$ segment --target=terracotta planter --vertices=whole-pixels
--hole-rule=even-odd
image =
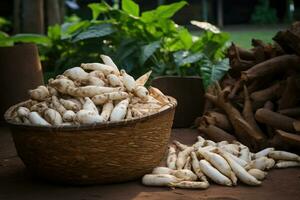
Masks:
[[[25,100],[29,98],[28,94],[28,90],[36,87],[39,85],[43,84],[43,79],[42,70],[39,58],[37,46],[33,44],[19,44],[12,47],[0,47],[0,67],[1,71],[0,76],[0,90],[1,94],[0,109],[0,122],[4,122],[3,116],[5,111],[11,106],[17,103]]]
[[[154,79],[151,84],[155,87],[159,88],[164,94],[172,96],[178,101],[178,105],[176,109],[174,120],[173,127],[179,128],[183,128],[192,126],[196,117],[203,115],[204,101],[204,88],[202,83],[202,79],[199,77],[187,77],[167,76],[159,77]]]

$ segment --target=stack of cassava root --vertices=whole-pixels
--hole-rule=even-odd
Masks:
[[[119,70],[109,56],[101,55],[104,64],[98,63],[91,63],[83,64],[79,67],[70,68],[63,73],[63,75],[59,75],[54,79],[50,79],[48,85],[39,87],[29,91],[31,99],[27,101],[15,109],[12,117],[14,121],[20,123],[47,126],[62,126],[88,124],[107,122],[113,122],[138,118],[156,113],[168,108],[171,104],[166,96],[156,88],[152,87],[147,88],[144,86],[150,76],[151,71],[145,74],[136,80],[123,70]]]
[[[247,50],[239,47],[233,44],[229,47],[227,55],[230,61],[231,68],[227,75],[218,83],[208,89],[205,95],[207,100],[204,115],[196,120],[199,130],[209,138],[215,141],[227,140],[230,141],[237,139],[252,149],[257,150],[269,146],[273,146],[287,149],[300,150],[300,88],[300,22],[296,22],[288,30],[279,32],[274,38],[274,44],[266,44],[259,40],[252,39],[253,49]]]
[[[205,189],[209,187],[208,179],[218,184],[226,186],[236,186],[238,181],[248,185],[256,186],[261,185],[261,181],[266,177],[267,173],[265,170],[269,170],[272,168],[300,167],[300,157],[296,154],[283,151],[277,151],[273,148],[267,148],[255,153],[251,153],[249,148],[239,142],[235,141],[231,143],[224,141],[216,143],[210,140],[206,140],[200,136],[198,136],[198,141],[191,146],[184,145],[177,141],[174,141],[174,145],[169,146],[167,158],[167,167],[157,167],[153,169],[152,174],[145,175],[142,180],[143,184],[151,186],[164,186],[197,189]],[[178,149],[178,153],[176,153],[176,148]]]

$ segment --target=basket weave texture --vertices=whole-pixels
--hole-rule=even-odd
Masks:
[[[29,125],[24,125],[12,123],[9,117],[11,113],[16,107],[12,107],[6,112],[5,117],[9,124],[18,154],[26,166],[33,175],[56,182],[72,184],[90,184],[103,183],[122,182],[138,178],[149,172],[160,163],[165,153],[170,136],[176,104],[176,100],[170,97],[173,106],[159,113],[138,119],[116,123],[98,124],[91,126],[65,127],[40,127]]]

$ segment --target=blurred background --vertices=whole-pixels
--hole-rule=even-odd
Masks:
[[[188,23],[192,20],[206,21],[216,25],[231,34],[232,41],[238,42],[241,46],[250,47],[250,44],[246,43],[254,35],[260,39],[270,41],[270,36],[280,28],[294,20],[300,20],[300,1],[292,0],[208,0],[188,0],[188,5],[179,11],[174,17],[175,22],[182,25],[186,25],[193,31],[193,27]],[[16,0],[12,1],[0,1],[0,29],[10,34],[23,33],[45,33],[48,26],[63,22],[67,18],[78,16],[83,19],[89,18],[91,13],[87,6],[89,3],[100,2],[99,0]],[[169,4],[179,1],[173,0],[136,0],[135,2],[139,4],[141,11],[153,9],[162,4]],[[115,7],[120,7],[120,0],[107,0],[106,2]]]

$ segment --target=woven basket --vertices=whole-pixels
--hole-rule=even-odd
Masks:
[[[162,159],[166,150],[169,141],[175,109],[177,103],[174,98],[169,97],[173,106],[161,112],[141,118],[119,122],[100,124],[63,127],[44,127],[38,126],[17,124],[12,121],[11,117],[14,110],[25,102],[14,106],[7,110],[5,114],[5,119],[9,124],[18,154],[32,174],[52,181],[71,184],[90,184],[120,182],[136,179],[151,171],[154,167],[158,165]]]

